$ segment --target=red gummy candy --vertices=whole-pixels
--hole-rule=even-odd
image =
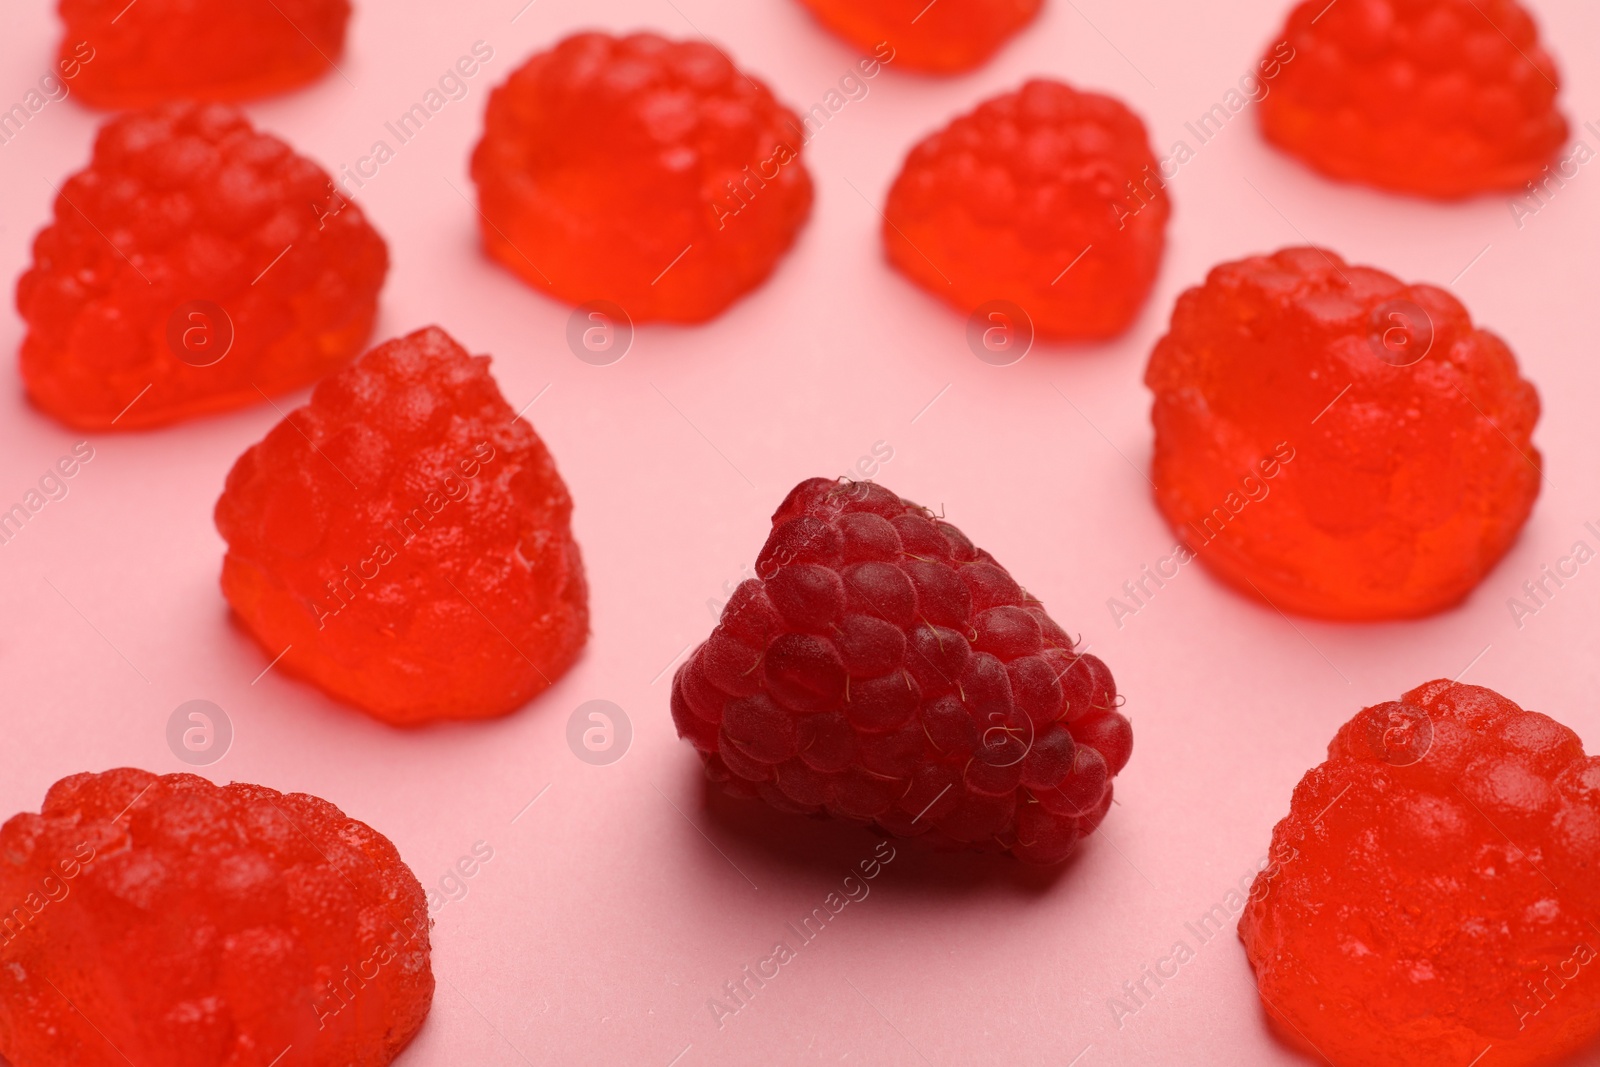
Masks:
[[[1568,137],[1568,122],[1554,106],[1560,80],[1554,63],[1541,46],[1533,19],[1515,0],[1340,0],[1306,0],[1293,10],[1281,37],[1294,51],[1258,108],[1267,139],[1331,176],[1439,199],[1518,187],[1538,178]]]
[[[70,77],[72,90],[93,107],[124,109],[183,99],[238,100],[281,92],[315,80],[332,70],[343,48],[350,7],[349,0],[119,0],[60,0],[59,9],[66,28],[60,52],[63,73]]]
[[[1520,532],[1540,489],[1541,456],[1530,441],[1540,401],[1502,340],[1475,326],[1455,297],[1430,285],[1407,285],[1379,270],[1348,265],[1335,254],[1314,248],[1293,248],[1215,267],[1204,284],[1179,297],[1169,332],[1155,347],[1144,381],[1155,394],[1153,478],[1160,510],[1207,567],[1247,595],[1260,596],[1283,610],[1336,619],[1369,620],[1423,615],[1459,603],[1502,557]]]
[[[793,243],[810,212],[814,188],[800,156],[804,133],[795,115],[708,42],[674,42],[646,32],[621,38],[584,32],[532,57],[490,95],[484,136],[472,156],[472,175],[478,186],[482,234],[488,253],[533,286],[573,305],[602,300],[618,303],[631,319],[694,322],[709,319],[764,281]]]
[[[1332,1063],[1368,1067],[1449,1067],[1552,1064],[1600,1036],[1600,985],[1594,972],[1600,935],[1594,924],[1600,897],[1600,757],[1586,757],[1577,735],[1553,719],[1521,708],[1489,689],[1438,680],[1360,712],[1339,730],[1323,764],[1306,773],[1294,792],[1289,814],[1274,828],[1268,864],[1256,877],[1238,929],[1259,983],[1262,1002],[1284,1039]]]
[[[1072,640],[993,558],[952,525],[876,484],[811,479],[798,485],[778,508],[753,578],[737,587],[712,634],[675,674],[671,708],[679,735],[694,743],[710,777],[735,795],[758,796],[780,811],[831,816],[950,849],[1005,851],[1035,865],[1059,863],[1102,821],[1112,801],[1112,778],[1127,764],[1133,740],[1109,670],[1096,656],[1078,653]]]
[[[55,221],[34,239],[34,264],[19,280],[16,303],[29,329],[21,353],[21,373],[34,403],[72,426],[100,430],[148,427],[247,404],[313,382],[358,353],[369,335],[388,264],[387,247],[356,206],[333,193],[329,175],[276,138],[256,131],[240,113],[222,105],[176,104],[113,119],[100,130],[89,168],[67,179],[55,202]]]
[[[1042,0],[914,0],[800,0],[822,24],[863,51],[911,69],[933,73],[955,73],[982,65],[1011,37],[1033,20],[1042,6]]]
[[[240,783],[220,787],[191,774],[156,775],[127,768],[65,777],[49,790],[40,814],[18,813],[0,830],[0,1051],[14,1067],[243,1067],[380,1066],[391,1062],[422,1026],[433,995],[427,903],[422,888],[388,839],[319,798]]]
[[[1146,300],[1160,263],[1170,203],[1142,121],[1121,102],[1104,95],[1079,92],[1057,81],[1031,80],[1018,91],[993,98],[915,146],[889,192],[882,234],[890,262],[914,281],[965,313],[998,299],[1020,306],[1040,336],[1061,339],[1106,338],[1124,331]]]
[[[543,441],[509,408],[488,371],[489,357],[473,357],[436,326],[381,345],[318,385],[311,398],[238,459],[216,506],[216,525],[228,544],[221,585],[236,614],[280,667],[393,724],[484,718],[511,712],[555,681],[576,659],[588,634],[587,588],[581,557],[570,528],[571,498]]]

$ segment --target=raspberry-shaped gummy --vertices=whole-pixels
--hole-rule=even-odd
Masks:
[[[237,100],[285,91],[321,77],[332,70],[342,50],[351,7],[348,0],[113,0],[60,0],[59,8],[65,27],[60,59],[78,68],[72,87],[90,105],[108,108],[131,108],[180,99]]]
[[[1438,680],[1360,712],[1340,729],[1324,763],[1308,772],[1295,789],[1289,813],[1273,830],[1270,864],[1257,877],[1238,927],[1267,1009],[1286,1039],[1335,1063],[1376,1067],[1464,1067],[1477,1061],[1515,1066],[1553,1063],[1600,1036],[1600,984],[1593,981],[1600,941],[1600,882],[1600,757],[1586,757],[1575,733],[1545,715],[1525,710],[1489,689]]]
[[[1033,20],[1042,6],[1042,0],[939,0],[931,5],[924,0],[800,0],[820,22],[864,52],[873,53],[900,66],[931,73],[952,73],[972,69],[984,63],[1011,37]]]
[[[221,105],[176,104],[113,119],[100,130],[89,167],[67,179],[55,201],[55,220],[34,239],[34,264],[19,280],[16,302],[29,330],[22,345],[21,369],[30,397],[45,411],[74,426],[98,430],[147,427],[246,404],[314,381],[357,354],[369,335],[388,264],[387,247],[356,206],[334,193],[327,173],[276,138],[256,131],[240,113]]]
[[[50,788],[40,812],[14,815],[0,832],[0,1051],[14,1067],[126,1067],[130,1064],[193,1067],[380,1067],[391,1062],[421,1027],[434,990],[426,895],[389,840],[322,799],[239,783],[220,787],[189,773],[160,776],[127,768],[67,777]]]
[[[1295,7],[1281,36],[1294,50],[1258,108],[1267,139],[1332,177],[1443,199],[1520,186],[1538,177],[1568,136],[1568,123],[1555,106],[1560,77],[1553,61],[1541,46],[1533,19],[1515,0],[1344,0],[1331,6],[1324,0],[1307,0]]]
[[[489,373],[489,357],[473,357],[437,326],[383,344],[317,386],[308,404],[294,411],[236,461],[216,508],[216,524],[228,544],[221,584],[230,605],[280,668],[308,679],[330,693],[394,724],[488,717],[510,712],[550,685],[576,660],[588,634],[587,586],[578,546],[571,533],[571,498],[543,441],[510,409]]]
[[[673,42],[648,32],[621,37],[582,32],[531,58],[490,94],[483,137],[472,156],[472,174],[478,188],[483,239],[488,253],[532,285],[572,304],[608,299],[634,319],[694,322],[709,319],[765,280],[792,244],[810,212],[814,188],[800,156],[804,133],[795,115],[708,42]]]
[[[976,548],[958,528],[875,484],[813,478],[798,485],[780,506],[752,578],[736,588],[713,632],[675,675],[671,708],[678,731],[702,754],[708,775],[735,795],[758,796],[784,812],[824,814],[952,849],[1005,850],[1030,863],[1058,863],[1103,820],[1113,797],[1111,781],[1131,755],[1132,732],[1105,664],[1084,653],[988,552]]]
[[[1143,305],[1160,265],[1170,204],[1143,122],[1121,102],[1100,94],[1079,92],[1057,81],[1031,80],[1018,91],[995,97],[916,145],[889,191],[882,232],[889,260],[908,277],[965,313],[995,299],[1021,306],[1040,336],[1061,339],[1101,339],[1123,332]]]
[[[1534,387],[1520,377],[1515,357],[1498,337],[1474,326],[1465,308],[1447,292],[1429,285],[1406,285],[1382,271],[1349,265],[1329,251],[1297,247],[1219,266],[1177,301],[1169,332],[1155,348],[1144,379],[1155,395],[1153,478],[1160,510],[1209,568],[1241,591],[1295,612],[1343,620],[1420,616],[1458,603],[1501,558],[1518,534],[1540,489],[1541,456],[1529,441],[1541,408]]]

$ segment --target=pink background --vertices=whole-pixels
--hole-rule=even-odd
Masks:
[[[874,211],[910,143],[957,112],[1036,73],[1116,93],[1146,116],[1160,155],[1247,70],[1282,22],[1285,0],[1201,4],[1051,0],[1039,22],[976,74],[934,81],[889,68],[830,122],[805,153],[819,190],[814,218],[772,282],[706,328],[643,328],[626,358],[609,368],[582,364],[565,347],[567,313],[480,256],[466,168],[487,91],[530,53],[583,26],[709,35],[798,109],[819,101],[856,59],[788,0],[539,0],[513,21],[523,0],[366,4],[356,14],[342,76],[247,110],[329,169],[353,162],[479,38],[495,49],[484,71],[358,194],[394,254],[377,338],[439,322],[475,352],[486,352],[513,408],[549,388],[528,413],[570,484],[592,585],[593,635],[580,665],[531,706],[500,722],[398,733],[273,670],[253,685],[269,658],[227,620],[211,511],[229,465],[279,418],[267,405],[154,433],[94,436],[95,459],[0,554],[0,670],[8,709],[0,765],[0,812],[36,810],[48,785],[68,773],[124,765],[183,771],[164,740],[168,715],[190,698],[216,701],[237,730],[231,752],[201,773],[319,794],[389,835],[426,886],[481,840],[495,851],[461,898],[436,912],[434,1013],[403,1064],[632,1063],[1299,1063],[1264,1028],[1243,953],[1231,933],[1204,945],[1150,1003],[1117,1025],[1106,1001],[1160,956],[1259,862],[1295,783],[1353,711],[1440,675],[1489,685],[1600,742],[1600,564],[1592,564],[1519,630],[1506,600],[1600,519],[1594,280],[1600,273],[1600,162],[1518,229],[1504,196],[1444,207],[1331,184],[1267,149],[1242,115],[1178,174],[1169,250],[1154,297],[1128,336],[1111,346],[1038,348],[1012,368],[985,366],[965,347],[964,322],[886,269]],[[676,738],[667,709],[671,665],[711,628],[707,604],[753,560],[776,502],[803,476],[842,474],[882,440],[894,449],[880,480],[945,514],[995,554],[1115,671],[1138,741],[1103,833],[1054,881],[1000,863],[899,856],[832,925],[719,1030],[706,1004],[873,851],[868,833],[706,802],[692,749]],[[1414,280],[1450,283],[1479,320],[1508,338],[1546,405],[1537,433],[1549,480],[1521,541],[1462,608],[1416,624],[1342,626],[1287,619],[1237,597],[1192,566],[1118,630],[1105,602],[1174,541],[1149,501],[1149,398],[1139,379],[1174,298],[1217,261],[1311,240]],[[69,100],[49,104],[0,155],[0,278],[19,275],[61,177],[83,164],[98,117]],[[1562,101],[1576,125],[1600,119],[1600,10],[1582,0],[1541,0],[1542,28],[1567,77]],[[0,504],[10,506],[80,437],[29,409],[15,380],[0,391]],[[12,4],[0,42],[0,102],[8,105],[50,68],[58,26],[44,4]],[[611,767],[580,763],[565,743],[568,715],[589,699],[615,700],[632,717],[633,748]],[[0,348],[16,350],[22,325],[6,302]]]

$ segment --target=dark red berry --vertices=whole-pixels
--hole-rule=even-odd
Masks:
[[[924,836],[940,847],[1005,850],[1032,864],[1059,863],[1101,820],[1110,804],[1111,779],[1126,764],[1133,742],[1110,672],[1098,658],[1085,654],[997,562],[946,521],[872,483],[834,482],[819,478],[800,483],[779,508],[755,573],[730,599],[714,632],[676,673],[671,704],[677,730],[703,754],[709,776],[737,795],[760,797],[778,809],[867,823],[895,836]]]

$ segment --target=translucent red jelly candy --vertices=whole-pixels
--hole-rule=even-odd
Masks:
[[[1270,59],[1276,64],[1285,41],[1292,51],[1258,110],[1267,139],[1334,177],[1445,199],[1536,182],[1568,137],[1568,123],[1555,107],[1560,78],[1528,12],[1513,0],[1306,0],[1294,9]]]
[[[237,782],[222,788],[191,774],[155,775],[137,769],[65,777],[49,790],[40,813],[15,814],[0,829],[0,899],[7,910],[0,926],[0,1051],[14,1067],[216,1067],[322,1065],[377,1067],[390,1063],[420,1029],[433,995],[427,901],[417,880],[385,837],[321,799]]]
[[[914,147],[889,192],[882,233],[890,262],[917,283],[966,313],[996,300],[1021,307],[1041,337],[1065,339],[1105,338],[1122,332],[1142,307],[1160,264],[1170,203],[1142,121],[1120,102],[1100,94],[1079,92],[1059,82],[1033,79],[1016,92],[995,97]]]
[[[29,329],[22,346],[21,370],[31,400],[70,425],[91,429],[134,429],[252,403],[313,381],[357,354],[369,335],[388,264],[387,248],[357,206],[335,193],[327,173],[276,138],[256,131],[239,112],[221,105],[175,104],[112,119],[100,130],[89,167],[65,180],[55,200],[55,220],[34,239],[34,263],[17,284],[17,305]]]
[[[949,849],[1009,852],[1026,863],[1061,863],[1100,824],[1112,804],[1112,781],[1132,755],[1133,735],[1107,665],[1084,652],[987,551],[977,548],[959,529],[878,485],[813,478],[799,484],[778,508],[754,578],[739,585],[713,631],[673,678],[672,711],[677,730],[699,750],[709,776],[734,795],[759,797],[781,811],[838,818]]]
[[[570,528],[571,500],[550,454],[531,427],[514,415],[488,372],[488,357],[473,357],[436,327],[381,345],[318,385],[307,405],[293,412],[236,462],[216,507],[216,525],[228,543],[221,585],[235,612],[278,666],[387,721],[400,724],[495,716],[519,707],[558,678],[575,660],[588,635],[587,588],[580,554]]]
[[[1449,293],[1429,285],[1409,285],[1373,268],[1352,266],[1323,249],[1297,248],[1220,265],[1177,301],[1169,332],[1156,346],[1144,379],[1155,395],[1153,478],[1160,510],[1207,567],[1248,595],[1261,596],[1283,610],[1345,620],[1418,616],[1453,605],[1465,597],[1512,545],[1540,491],[1541,457],[1530,440],[1541,406],[1504,341],[1474,326],[1465,308]]]
[[[1593,920],[1600,905],[1600,757],[1586,756],[1574,732],[1485,688],[1437,680],[1363,711],[1340,729],[1324,763],[1308,772],[1294,791],[1289,813],[1273,830],[1270,852],[1245,905],[1238,930],[1257,977],[1263,1004],[1284,1039],[1321,1061],[1367,1067],[1465,1067],[1469,1064],[1552,1065],[1600,1036],[1600,983],[1593,982],[1600,939]]]
[[[825,26],[862,50],[910,69],[935,73],[952,73],[970,69],[984,63],[1003,43],[1033,20],[1043,4],[1040,0],[886,0],[800,0]]]
[[[472,156],[472,175],[478,186],[483,239],[488,253],[532,285],[574,305],[603,299],[618,304],[631,319],[693,322],[708,319],[763,282],[793,243],[812,206],[812,182],[799,156],[805,134],[796,116],[707,42],[672,42],[650,33],[622,37],[583,32],[531,58],[489,97],[485,133]]]
[[[181,99],[236,100],[275,93],[307,83],[333,70],[341,53],[351,8],[348,0],[116,0],[60,0],[59,8],[66,29],[60,50],[62,63],[72,62],[78,71],[70,85],[87,104],[108,108],[128,108]]]

